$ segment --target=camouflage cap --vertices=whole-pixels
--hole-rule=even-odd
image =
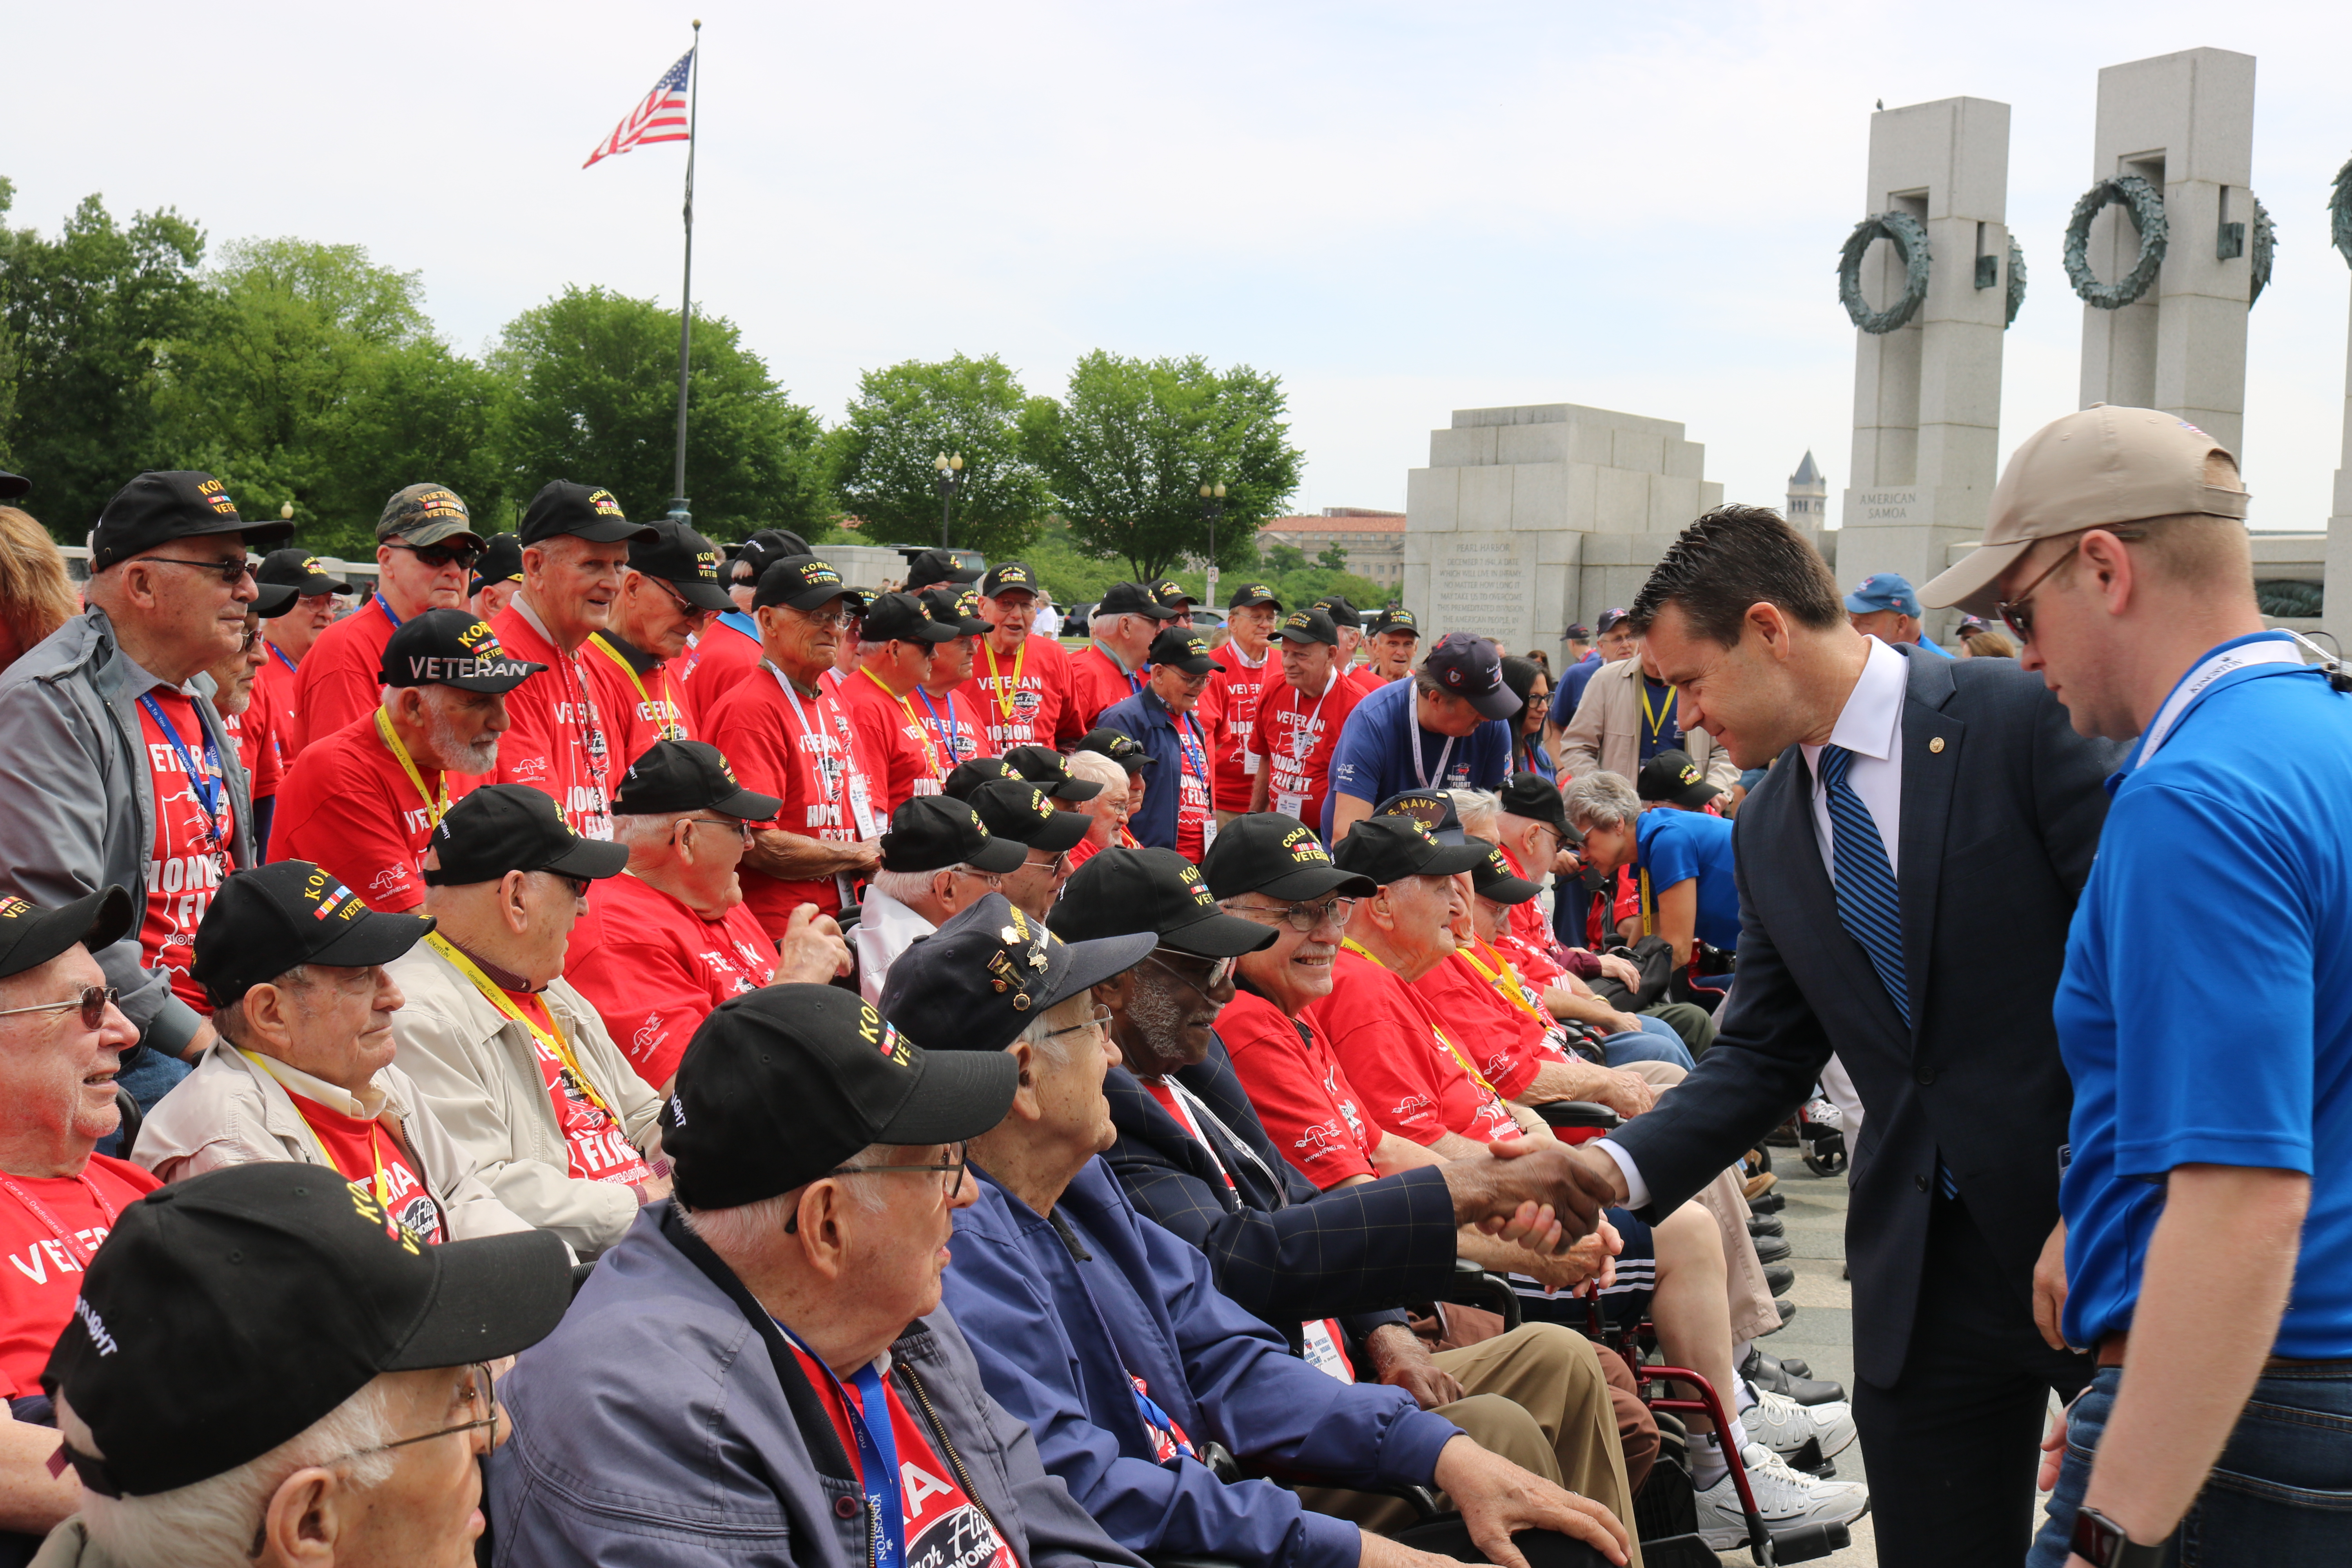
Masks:
[[[462,536],[479,545],[482,539],[472,528],[466,504],[453,490],[435,483],[424,482],[406,486],[390,497],[375,528],[378,542],[397,538],[413,546],[427,546]]]

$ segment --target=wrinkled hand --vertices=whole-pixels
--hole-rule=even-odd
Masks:
[[[1639,967],[1629,959],[1612,953],[1598,954],[1602,974],[1618,982],[1638,994],[1642,984],[1642,975]]]
[[[1443,1170],[1454,1202],[1457,1224],[1469,1224],[1546,1253],[1591,1232],[1610,1197],[1609,1184],[1559,1142],[1510,1138],[1488,1143],[1489,1159],[1450,1162]],[[1547,1225],[1556,1217],[1559,1237],[1546,1235]],[[1530,1216],[1524,1206],[1532,1202],[1544,1213]]]
[[[1599,1068],[1596,1085],[1589,1097],[1607,1105],[1629,1121],[1653,1108],[1655,1102],[1655,1089],[1647,1080],[1630,1071]]]
[[[854,875],[869,875],[878,869],[881,853],[877,840],[859,840],[841,847],[852,863],[845,868]]]
[[[2044,1341],[2054,1350],[2065,1351],[2063,1334],[2063,1312],[2069,1289],[2065,1272],[2066,1225],[2062,1217],[2047,1239],[2032,1271],[2032,1309],[2035,1324]]]
[[[1619,1012],[1612,1014],[1609,1027],[1613,1033],[1639,1033],[1643,1031],[1643,1026],[1639,1017],[1630,1014]]]
[[[1406,1390],[1423,1409],[1433,1409],[1465,1398],[1465,1391],[1457,1380],[1437,1364],[1422,1341],[1405,1325],[1391,1323],[1381,1326],[1366,1338],[1365,1345],[1380,1384]]]
[[[1605,1507],[1557,1486],[1486,1450],[1465,1436],[1450,1439],[1440,1451],[1433,1479],[1461,1514],[1473,1541],[1489,1562],[1502,1568],[1529,1568],[1525,1558],[1510,1538],[1515,1531],[1530,1529],[1552,1530],[1587,1543],[1616,1564],[1628,1562],[1628,1531]]]
[[[1362,1531],[1359,1568],[1468,1568],[1456,1559],[1417,1550],[1369,1531]]]
[[[778,942],[779,961],[772,984],[823,984],[833,978],[851,974],[854,965],[846,941],[834,918],[819,913],[814,904],[802,903],[791,912],[785,935]]]

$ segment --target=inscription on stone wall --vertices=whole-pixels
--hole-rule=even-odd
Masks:
[[[1524,639],[1532,613],[1535,587],[1531,567],[1522,554],[1526,544],[1533,542],[1505,534],[1445,538],[1435,546],[1430,570],[1430,602],[1424,625],[1434,634],[1468,629],[1513,646]]]
[[[1851,491],[1843,521],[1848,525],[1878,523],[1895,524],[1914,521],[1922,493],[1916,488],[1859,489]]]

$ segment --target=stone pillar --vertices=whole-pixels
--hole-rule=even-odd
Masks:
[[[2352,653],[2352,342],[2347,342],[2347,388],[2340,465],[2334,477],[2333,501],[2326,542],[2321,627],[2336,638],[2338,649]]]
[[[2252,289],[2252,197],[2249,188],[2256,63],[2253,57],[2213,48],[2200,48],[2105,68],[2099,72],[2093,180],[2138,174],[2163,192],[2168,246],[2155,282],[2137,302],[2113,310],[2084,305],[2079,400],[2164,409],[2193,423],[2245,461],[2242,442],[2247,312]],[[2092,223],[2087,257],[2101,282],[2114,283],[2131,271],[2141,239],[2122,204],[2110,204]],[[2221,256],[2223,224],[2244,225],[2235,255]]]
[[[1880,111],[1872,115],[1866,215],[1905,211],[1925,226],[1932,258],[1925,300],[1907,324],[1884,335],[1857,331],[1852,485],[1844,490],[1835,555],[1838,578],[1849,586],[1874,573],[1897,572],[1917,585],[1944,569],[1948,546],[1980,537],[1998,470],[1998,429],[2010,246],[2005,216],[2010,110],[2006,104],[1963,96]],[[1881,241],[1863,259],[1864,297],[1882,310],[1900,296],[1905,274],[1892,245]],[[1940,634],[1947,612],[1929,615],[1930,635]]]

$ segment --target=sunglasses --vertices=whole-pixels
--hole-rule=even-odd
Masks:
[[[2033,614],[2027,605],[2033,594],[2080,551],[2083,535],[2077,532],[2066,550],[2058,556],[2019,594],[2016,599],[1998,602],[1995,607],[1998,616],[2023,644],[2032,637]],[[2117,539],[2129,542],[2147,538],[2147,530],[2134,527],[2115,527],[2105,530]]]
[[[107,1009],[114,1005],[118,998],[118,988],[111,986],[85,986],[71,999],[0,1011],[0,1016],[55,1011],[79,1007],[80,1011],[80,1022],[85,1028],[95,1029],[100,1026]]]
[[[483,552],[477,547],[438,544],[422,547],[393,542],[389,548],[404,551],[415,556],[421,563],[437,570],[453,565],[470,570]]]

